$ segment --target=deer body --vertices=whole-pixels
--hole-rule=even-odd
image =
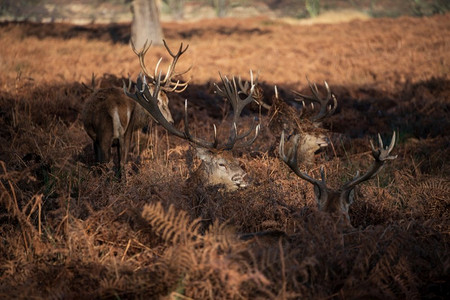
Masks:
[[[85,103],[82,114],[82,120],[86,131],[93,141],[96,160],[99,163],[108,163],[111,157],[111,147],[116,145],[118,152],[118,176],[120,176],[126,161],[131,142],[132,135],[134,131],[144,128],[152,118],[150,113],[140,105],[125,95],[132,91],[131,82],[129,86],[122,89],[115,87],[108,87],[95,90],[93,77],[93,93],[89,99]],[[173,121],[168,105],[169,100],[166,94],[168,92],[181,92],[187,87],[188,82],[173,81],[173,77],[186,73],[190,69],[181,73],[175,73],[176,64],[180,56],[187,50],[187,46],[183,51],[182,43],[177,54],[173,54],[164,40],[164,45],[166,49],[172,57],[172,61],[163,80],[164,86],[160,86],[161,82],[158,82],[158,94],[154,102],[161,115],[167,123],[171,124]],[[145,74],[147,74],[144,57],[151,45],[145,43],[144,47],[140,52],[136,50],[132,42],[132,48],[134,52],[138,57],[142,68]],[[142,91],[144,86],[151,94],[155,89],[156,82],[154,77],[148,76],[153,81],[147,82],[141,82],[139,87]],[[114,78],[108,78],[108,81],[115,81]],[[155,68],[155,77],[158,72]]]
[[[111,147],[117,147],[118,155],[118,165],[120,169],[123,169],[130,147],[133,132],[141,129],[148,125],[151,119],[150,114],[123,93],[122,89],[116,87],[102,88],[96,91],[87,99],[83,109],[81,117],[86,131],[93,141],[96,163],[108,163],[111,159]],[[168,108],[168,96],[161,92],[158,104],[162,112],[170,122],[173,122],[171,114]]]

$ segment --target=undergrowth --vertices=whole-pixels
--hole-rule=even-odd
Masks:
[[[336,187],[353,177],[357,170],[366,171],[372,162],[369,141],[378,131],[388,137],[394,130],[402,135],[393,152],[398,158],[388,163],[375,178],[357,187],[355,203],[350,208],[351,228],[342,228],[333,216],[317,210],[312,186],[294,175],[270,148],[275,141],[261,138],[251,147],[235,154],[250,174],[252,186],[230,194],[211,188],[185,186],[190,164],[199,164],[196,160],[186,162],[189,146],[153,124],[140,137],[140,154],[135,146],[126,169],[125,180],[117,181],[109,166],[94,166],[92,145],[78,118],[82,105],[90,93],[78,81],[65,79],[25,81],[19,79],[0,90],[0,298],[30,299],[74,298],[275,299],[321,298],[344,299],[445,299],[450,297],[447,285],[450,264],[449,247],[450,213],[449,122],[447,117],[450,85],[447,78],[437,76],[426,80],[418,78],[382,88],[350,85],[339,85],[332,88],[339,100],[339,110],[323,124],[330,132],[332,147],[316,155],[310,174],[319,179],[319,168],[323,164],[329,185]],[[210,136],[211,124],[221,122],[227,107],[209,92],[213,82],[206,80],[200,84],[193,82],[184,96],[191,98],[190,110],[199,112],[190,124],[198,136]],[[174,97],[171,103],[176,126],[180,126],[183,109],[180,98]],[[12,68],[0,77],[6,83],[16,76]],[[280,93],[289,97],[291,86],[280,85]],[[272,96],[272,84],[264,83],[265,92]],[[244,113],[251,116],[260,112],[249,110]]]

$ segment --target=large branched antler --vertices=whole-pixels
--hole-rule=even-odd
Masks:
[[[384,148],[380,133],[378,137],[380,148],[376,149],[371,140],[370,142],[373,156],[375,160],[371,167],[363,176],[359,176],[359,171],[354,178],[346,183],[341,188],[342,191],[352,189],[361,182],[369,180],[379,172],[386,161],[396,159],[398,155],[392,156],[390,154],[395,145],[396,138],[396,134],[394,130],[389,146]],[[281,136],[279,147],[279,153],[282,160],[301,178],[313,184],[326,188],[326,186],[323,169],[321,167],[321,182],[313,178],[306,173],[300,171],[297,160],[298,143],[300,136],[298,135],[294,136],[292,145],[288,150],[288,152],[286,156],[284,142],[285,144],[284,130]]]
[[[250,70],[251,80],[250,86],[247,86],[244,92],[241,85],[241,90],[238,90],[235,77],[230,80],[226,76],[222,76],[219,72],[223,85],[223,89],[216,84],[214,84],[217,94],[227,99],[230,103],[232,107],[234,115],[233,116],[233,125],[231,129],[231,133],[230,138],[227,144],[227,148],[233,148],[238,140],[241,140],[250,135],[250,133],[255,129],[255,133],[254,137],[246,142],[241,143],[238,147],[245,147],[251,145],[256,139],[258,135],[260,127],[260,124],[256,125],[256,122],[254,122],[251,128],[247,131],[239,135],[238,136],[237,129],[237,124],[240,116],[244,107],[253,101],[253,94],[256,85],[253,81],[253,74]],[[247,95],[247,97],[243,99],[239,96],[242,94]]]
[[[321,188],[325,188],[326,190],[326,185],[323,167],[321,167],[321,177],[322,181],[317,180],[310,176],[306,173],[301,171],[298,165],[298,146],[300,137],[299,133],[293,137],[293,141],[292,146],[288,150],[287,156],[285,150],[285,135],[283,130],[282,132],[279,147],[279,154],[281,158],[291,169],[296,175],[312,184],[317,186]]]
[[[320,106],[320,110],[318,114],[312,118],[313,121],[320,122],[325,118],[333,114],[337,107],[337,100],[335,96],[331,91],[327,82],[325,80],[324,83],[327,93],[326,97],[324,98],[321,97],[318,89],[315,83],[311,84],[311,83],[307,77],[307,80],[310,88],[313,95],[311,96],[302,94],[298,92],[292,91],[303,99],[294,99],[299,100],[306,99],[319,104]],[[331,104],[328,103],[332,100]]]
[[[352,180],[344,184],[341,189],[344,190],[351,190],[357,185],[362,182],[370,179],[378,173],[381,169],[386,161],[396,159],[398,155],[392,156],[390,154],[393,149],[395,145],[396,139],[396,134],[394,130],[389,146],[384,148],[382,140],[380,134],[378,134],[379,146],[377,150],[374,146],[372,140],[370,142],[372,152],[372,156],[373,156],[375,160],[373,164],[369,170],[363,175],[359,177],[359,171],[356,175]]]
[[[264,102],[263,98],[264,98],[263,90],[259,85],[258,87],[258,82],[259,72],[254,76],[252,71],[250,69],[250,82],[248,81],[243,81],[239,75],[238,78],[238,84],[240,89],[239,94],[239,95],[243,95],[247,96],[251,94],[252,92],[252,97],[254,102],[260,106],[268,110],[270,110],[270,105]],[[252,86],[254,86],[253,91],[251,89]]]
[[[165,40],[163,40],[164,45],[169,54],[172,58],[172,61],[168,67],[167,71],[164,77],[160,82],[161,89],[167,92],[175,92],[179,93],[184,91],[187,88],[189,81],[185,82],[180,82],[180,80],[174,80],[173,78],[184,74],[188,72],[191,68],[190,66],[186,71],[176,73],[175,71],[176,65],[181,55],[185,53],[190,45],[187,45],[183,50],[183,43],[181,43],[177,53],[175,54],[171,51],[167,44]],[[149,78],[151,79],[153,84],[156,84],[156,80],[158,76],[159,71],[158,71],[162,58],[160,58],[155,68],[153,76],[147,69],[145,63],[145,56],[150,47],[152,42],[149,43],[145,42],[142,49],[138,51],[135,46],[131,39],[131,44],[133,52],[138,56],[142,72]]]
[[[395,159],[398,156],[391,156],[390,154],[394,147],[396,138],[396,135],[394,131],[389,147],[384,148],[380,134],[378,136],[380,148],[376,149],[371,141],[372,155],[375,160],[371,167],[364,175],[360,176],[358,171],[354,178],[343,185],[338,189],[333,190],[327,187],[325,176],[324,167],[320,168],[321,180],[315,179],[299,169],[297,158],[297,151],[299,138],[299,134],[293,137],[293,145],[288,149],[288,153],[285,152],[285,148],[284,131],[281,136],[281,139],[279,147],[279,153],[281,158],[291,169],[298,177],[309,182],[315,186],[315,194],[320,210],[331,212],[341,211],[349,221],[348,208],[353,201],[353,190],[355,186],[365,181],[370,179],[378,173],[386,161]]]
[[[141,105],[144,109],[148,111],[153,118],[167,130],[172,134],[188,141],[198,146],[209,149],[231,150],[235,145],[237,141],[244,138],[249,135],[251,131],[241,135],[237,135],[237,128],[236,123],[233,123],[233,127],[231,136],[228,142],[223,145],[219,145],[216,127],[214,124],[214,140],[211,142],[205,140],[194,136],[190,133],[187,109],[187,99],[185,102],[184,125],[184,131],[180,131],[165,118],[158,107],[158,98],[161,88],[161,73],[156,77],[154,91],[150,92],[145,75],[140,75],[137,79],[135,94],[129,92],[125,84],[123,85],[124,92],[127,96],[133,99]],[[255,128],[255,136],[248,141],[237,145],[240,147],[244,147],[250,145],[257,137],[259,130],[259,125]]]
[[[184,132],[179,130],[164,117],[158,106],[158,98],[161,88],[161,72],[156,79],[153,94],[149,90],[145,75],[137,77],[136,90],[134,94],[128,92],[125,83],[123,88],[126,95],[140,104],[144,109],[148,111],[153,118],[167,130],[172,134],[176,136],[187,140],[199,146],[206,148],[216,148],[218,143],[217,138],[216,129],[214,125],[214,142],[209,142],[192,136],[189,129],[187,110],[187,99],[185,102]]]

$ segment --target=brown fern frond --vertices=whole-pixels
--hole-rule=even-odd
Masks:
[[[200,239],[201,235],[199,230],[201,219],[196,219],[192,222],[185,211],[177,211],[172,204],[166,212],[161,203],[157,202],[145,206],[142,213],[142,217],[148,221],[158,235],[167,242],[174,244],[183,241],[196,239]]]
[[[199,218],[191,221],[185,211],[178,211],[172,206],[166,211],[159,202],[145,206],[142,215],[150,224],[155,232],[161,236],[166,242],[172,245],[166,249],[163,260],[175,276],[182,278],[181,284],[185,290],[185,295],[197,299],[244,298],[249,291],[248,286],[255,287],[265,287],[270,283],[261,272],[247,261],[245,242],[239,240],[228,226],[215,221],[203,235],[200,233]]]

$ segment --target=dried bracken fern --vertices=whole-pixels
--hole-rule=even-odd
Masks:
[[[413,199],[416,199],[417,203],[417,209],[421,209],[417,212],[418,217],[419,215],[435,218],[443,217],[448,219],[450,216],[450,181],[442,178],[428,178],[424,180],[416,183],[411,186],[412,190],[410,191]]]
[[[174,244],[200,238],[199,224],[201,220],[198,219],[191,221],[188,215],[185,211],[177,211],[174,206],[170,206],[168,210],[166,211],[159,201],[155,204],[150,204],[145,206],[142,213],[142,217],[148,221],[153,228],[154,231],[164,240],[168,243]]]
[[[450,18],[445,14],[428,18],[375,19],[362,22],[302,27],[296,25],[282,26],[277,20],[268,22],[260,19],[199,21],[194,23],[166,24],[172,32],[167,43],[176,44],[187,35],[202,29],[194,51],[203,55],[195,64],[195,80],[184,93],[171,99],[171,107],[177,128],[183,112],[183,98],[190,100],[189,118],[195,136],[210,137],[212,124],[219,124],[228,112],[213,92],[211,65],[217,65],[217,44],[226,53],[246,53],[250,55],[221,57],[222,72],[235,75],[267,57],[261,74],[267,82],[260,82],[266,100],[273,95],[273,83],[288,102],[292,100],[291,88],[302,89],[305,73],[315,82],[329,81],[339,102],[338,110],[323,126],[332,132],[333,147],[315,155],[316,164],[308,170],[314,174],[324,164],[330,185],[337,186],[368,166],[367,137],[396,130],[400,135],[395,152],[400,156],[375,179],[361,186],[349,213],[354,229],[342,230],[331,216],[317,211],[313,188],[289,175],[279,158],[268,152],[280,137],[263,130],[253,147],[235,153],[251,177],[252,186],[236,193],[221,193],[214,189],[185,189],[183,183],[190,173],[183,160],[185,146],[156,125],[143,132],[140,146],[148,148],[140,160],[132,152],[126,181],[118,182],[103,168],[92,165],[93,149],[79,119],[80,110],[90,92],[78,83],[108,72],[138,72],[138,62],[126,44],[111,43],[111,30],[123,37],[130,31],[126,25],[93,25],[2,23],[0,27],[1,56],[0,125],[0,264],[0,299],[158,299],[162,298],[267,299],[447,299],[450,264],[449,178],[450,170],[450,120],[448,116],[450,81],[443,58],[447,54],[450,34]],[[256,114],[263,120],[267,112],[248,109],[243,114],[248,125]],[[104,87],[122,85],[114,80],[127,74],[104,76]],[[345,56],[339,68],[330,69],[323,61]],[[158,209],[154,206],[143,219],[142,214],[145,204],[162,203]],[[304,57],[302,68],[292,62],[297,53]],[[345,36],[346,47],[336,47],[336,41]],[[275,70],[271,71],[274,54],[278,53]],[[410,68],[411,56],[420,68]],[[243,242],[236,237],[254,234]]]
[[[185,295],[197,299],[203,299],[246,298],[249,286],[254,288],[270,284],[263,274],[246,261],[246,250],[245,243],[237,239],[229,230],[225,224],[220,225],[216,222],[202,235],[199,230],[199,218],[191,222],[186,212],[177,210],[171,205],[166,213],[160,202],[146,205],[143,211],[143,216],[165,241],[170,244],[163,258],[170,268],[181,280],[178,285],[182,285]]]

